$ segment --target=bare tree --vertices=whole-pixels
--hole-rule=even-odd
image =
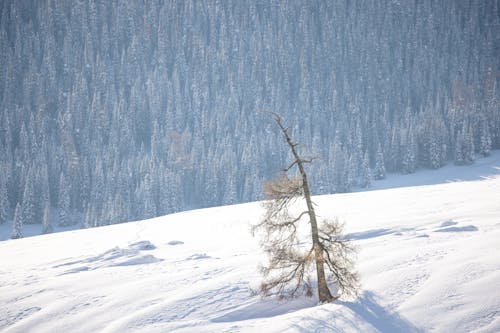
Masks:
[[[253,232],[263,231],[263,236],[261,244],[269,259],[268,265],[261,268],[264,278],[261,287],[261,292],[264,296],[277,295],[281,298],[290,298],[304,294],[312,297],[313,291],[309,274],[314,264],[316,269],[318,296],[321,303],[329,302],[337,299],[342,296],[357,296],[358,284],[358,277],[353,268],[354,264],[353,259],[355,252],[348,239],[341,235],[342,227],[337,221],[323,221],[319,228],[312,200],[307,176],[304,165],[313,161],[301,158],[297,150],[299,144],[292,140],[281,118],[277,113],[269,112],[273,118],[283,134],[286,141],[291,150],[294,160],[283,172],[281,177],[265,184],[264,188],[268,201],[264,202],[265,213],[264,217],[260,223],[254,226]],[[309,246],[300,240],[300,229],[305,223],[305,218],[310,222],[310,233],[312,242]],[[305,201],[307,209],[295,215],[289,210],[299,200]],[[295,168],[298,172],[297,176],[289,178],[288,173]],[[337,288],[333,296],[330,290],[329,284]]]

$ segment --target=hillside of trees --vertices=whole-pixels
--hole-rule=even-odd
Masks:
[[[51,225],[81,224],[88,227],[141,219],[188,209],[262,199],[262,182],[273,176],[288,159],[275,124],[259,109],[281,113],[296,139],[304,144],[303,153],[317,158],[309,170],[314,194],[346,192],[384,177],[386,172],[412,173],[419,168],[439,168],[449,161],[459,164],[473,163],[475,158],[500,148],[500,52],[500,0],[434,1],[298,1],[180,1],[56,0],[0,1],[0,224],[14,219],[17,225],[41,223],[48,232]]]

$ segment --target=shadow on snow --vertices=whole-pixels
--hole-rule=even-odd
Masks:
[[[361,331],[366,330],[368,324],[375,331],[386,333],[397,333],[401,332],[414,333],[419,333],[424,331],[397,313],[386,308],[380,305],[375,294],[371,292],[365,292],[354,302],[338,302],[337,304],[347,308],[352,314],[352,316],[346,316],[344,311],[336,307],[336,309],[330,309],[326,307],[318,307],[318,311],[327,313],[326,315],[312,316],[307,315],[301,318],[291,326],[299,332],[342,332],[346,325],[339,325],[340,322],[344,322],[349,327]],[[288,302],[268,301],[261,301],[228,313],[212,320],[212,322],[234,322],[254,319],[275,317],[315,306],[318,300],[312,298],[310,299],[299,299]]]
[[[412,333],[423,332],[423,330],[404,318],[396,312],[388,310],[378,303],[376,295],[371,292],[364,292],[356,302],[339,302],[348,308],[365,322],[369,324],[378,331],[383,332],[403,332]]]

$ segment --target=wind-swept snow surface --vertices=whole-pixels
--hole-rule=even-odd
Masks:
[[[316,332],[500,332],[500,168],[498,154],[476,167],[483,171],[471,176],[473,168],[457,167],[417,174],[424,186],[404,187],[349,194],[315,197],[320,217],[337,217],[346,224],[346,230],[359,249],[358,267],[362,280],[362,292],[359,299],[317,306],[315,299],[303,298],[287,303],[261,298],[252,293],[261,279],[257,267],[264,259],[256,238],[249,234],[250,225],[257,222],[263,210],[255,203],[187,212],[139,222],[0,242],[0,332]],[[466,181],[447,182],[434,179],[434,186],[424,180],[447,174],[458,181],[461,171]]]

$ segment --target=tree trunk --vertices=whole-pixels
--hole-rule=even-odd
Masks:
[[[311,233],[314,251],[316,266],[318,285],[318,294],[320,303],[332,302],[333,298],[327,284],[325,276],[324,265],[323,250],[321,247],[319,240],[317,222],[313,204],[311,198],[311,196],[306,174],[302,164],[302,160],[298,159],[297,162],[300,173],[302,177],[304,194],[309,214],[311,227]],[[295,150],[293,146],[292,151]]]
[[[288,129],[283,126],[281,119],[277,114],[274,114],[276,122],[277,122],[283,133],[295,159],[293,164],[297,164],[302,180],[302,186],[310,220],[311,228],[311,233],[315,258],[317,275],[318,293],[320,303],[326,303],[331,301],[334,299],[328,287],[325,275],[324,266],[323,250],[320,244],[316,216],[313,205],[306,173],[303,164],[305,161],[300,158],[296,149],[297,144],[293,142],[288,134]]]

